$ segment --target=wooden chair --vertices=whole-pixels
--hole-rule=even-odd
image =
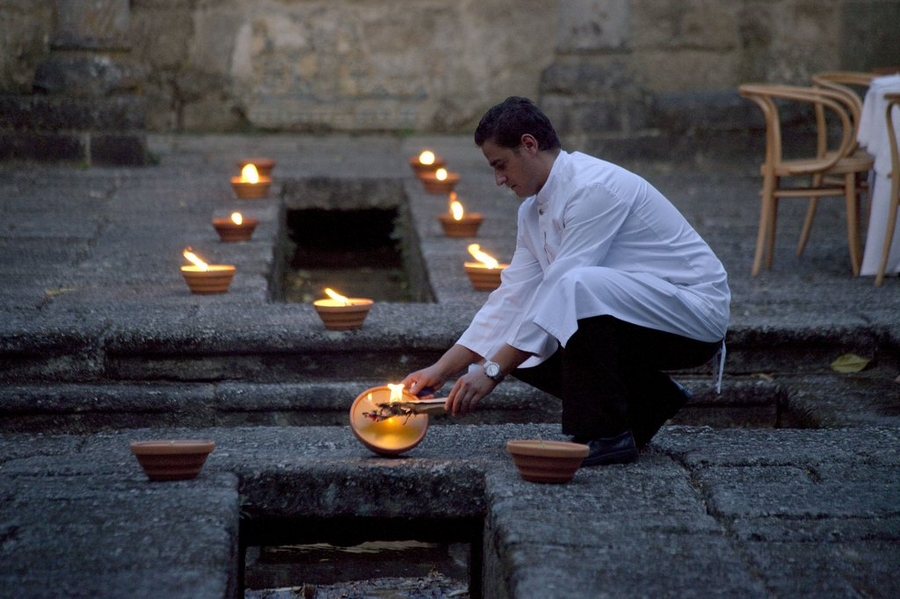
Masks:
[[[891,189],[890,202],[886,227],[886,234],[880,262],[875,281],[876,286],[882,285],[889,256],[900,204],[900,150],[894,126],[893,115],[893,109],[896,107],[900,108],[900,93],[885,94],[887,102],[886,115],[886,122],[891,151]]]
[[[848,247],[853,274],[858,276],[861,264],[861,245],[859,227],[858,173],[870,170],[873,161],[860,162],[850,159],[856,147],[855,131],[845,93],[833,90],[810,87],[768,84],[746,84],[739,87],[740,94],[755,103],[763,111],[766,127],[766,158],[760,169],[763,176],[762,201],[760,220],[752,272],[753,277],[758,275],[764,259],[767,270],[771,265],[774,251],[778,201],[785,198],[815,198],[831,196],[844,197],[846,206]],[[813,108],[819,105],[839,120],[841,133],[838,147],[808,157],[785,159],[783,150],[779,103],[792,102],[811,104]],[[804,183],[786,185],[785,178],[791,183],[802,179]]]
[[[823,89],[828,89],[844,94],[854,128],[853,138],[854,142],[852,155],[839,163],[839,170],[857,170],[858,205],[861,204],[862,194],[869,190],[867,172],[874,160],[871,154],[858,147],[857,137],[864,96],[871,82],[877,75],[872,73],[849,71],[832,71],[814,74],[811,79],[814,86]],[[829,128],[825,108],[818,103],[815,108],[817,131],[817,156],[824,157],[828,151]],[[801,255],[809,238],[818,203],[818,197],[811,197],[808,204],[806,216],[797,248],[797,256]],[[840,182],[843,172],[821,174],[822,179],[830,179],[831,183]]]

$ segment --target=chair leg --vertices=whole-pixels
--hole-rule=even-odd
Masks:
[[[761,202],[760,215],[756,246],[751,275],[754,277],[758,275],[762,264],[764,251],[768,241],[771,205],[773,198],[769,183],[764,183],[763,189],[761,193]]]
[[[855,184],[855,174],[850,173],[845,176],[845,195],[848,245],[852,269],[854,276],[859,276],[862,261],[861,254],[861,245],[859,227],[859,208],[857,191]]]
[[[888,214],[885,239],[884,240],[880,264],[876,276],[875,285],[880,287],[882,285],[889,257],[897,219],[900,206],[900,177],[892,176],[891,196],[891,200]]]
[[[768,209],[767,236],[767,246],[766,269],[770,269],[774,258],[776,230],[777,224],[777,215],[779,198],[773,194]]]
[[[798,257],[802,255],[808,240],[816,211],[818,198],[816,197],[810,197],[808,204],[807,211],[797,248],[796,253]]]

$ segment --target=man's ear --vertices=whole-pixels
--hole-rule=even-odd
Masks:
[[[531,155],[536,155],[540,150],[539,143],[531,134],[527,134],[527,133],[522,135],[520,139],[520,143],[522,147],[525,151]]]

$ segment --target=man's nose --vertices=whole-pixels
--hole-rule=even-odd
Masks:
[[[501,186],[505,184],[508,179],[505,175],[498,173],[495,172],[495,179],[496,185]]]

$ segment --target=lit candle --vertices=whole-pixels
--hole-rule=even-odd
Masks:
[[[490,291],[495,289],[500,285],[501,279],[501,273],[509,264],[502,264],[492,256],[482,251],[479,244],[473,244],[468,245],[468,252],[479,262],[464,262],[464,269],[474,289],[481,291]]]
[[[181,266],[181,273],[193,294],[217,294],[227,292],[236,270],[233,265],[223,265],[209,264],[197,256],[189,246],[183,251],[183,255],[192,265]]]
[[[391,456],[399,455],[418,445],[424,437],[428,427],[429,417],[425,414],[414,414],[390,417],[382,419],[371,419],[366,413],[378,412],[381,404],[416,401],[416,397],[403,388],[403,384],[387,384],[387,385],[366,390],[357,397],[350,408],[350,424],[355,436],[370,450],[380,455]]]
[[[477,213],[466,213],[462,204],[458,199],[458,194],[453,190],[449,195],[449,200],[448,213],[439,215],[438,218],[444,232],[447,237],[472,237],[476,235],[481,224],[484,219],[482,215]]]
[[[430,150],[426,149],[417,156],[410,157],[409,162],[410,166],[418,178],[427,173],[432,173],[437,169],[445,166],[445,161]]]
[[[251,163],[248,163],[243,166],[239,177],[232,177],[231,183],[236,196],[241,199],[258,199],[266,197],[271,183],[270,177],[260,175],[255,165]]]
[[[441,167],[432,172],[427,172],[420,175],[420,178],[426,191],[430,193],[448,193],[453,191],[460,178],[459,174],[448,171],[446,168]]]
[[[276,164],[274,160],[269,158],[256,157],[244,159],[238,162],[237,165],[239,169],[243,169],[246,165],[251,164],[255,167],[260,177],[270,177],[272,170]]]
[[[252,218],[246,218],[239,212],[233,212],[229,218],[213,218],[212,223],[222,242],[233,242],[248,241],[251,237],[259,221]]]
[[[324,291],[329,299],[320,299],[313,302],[314,308],[324,323],[326,328],[330,330],[348,330],[360,328],[373,304],[372,299],[360,298],[348,298],[327,287]]]

